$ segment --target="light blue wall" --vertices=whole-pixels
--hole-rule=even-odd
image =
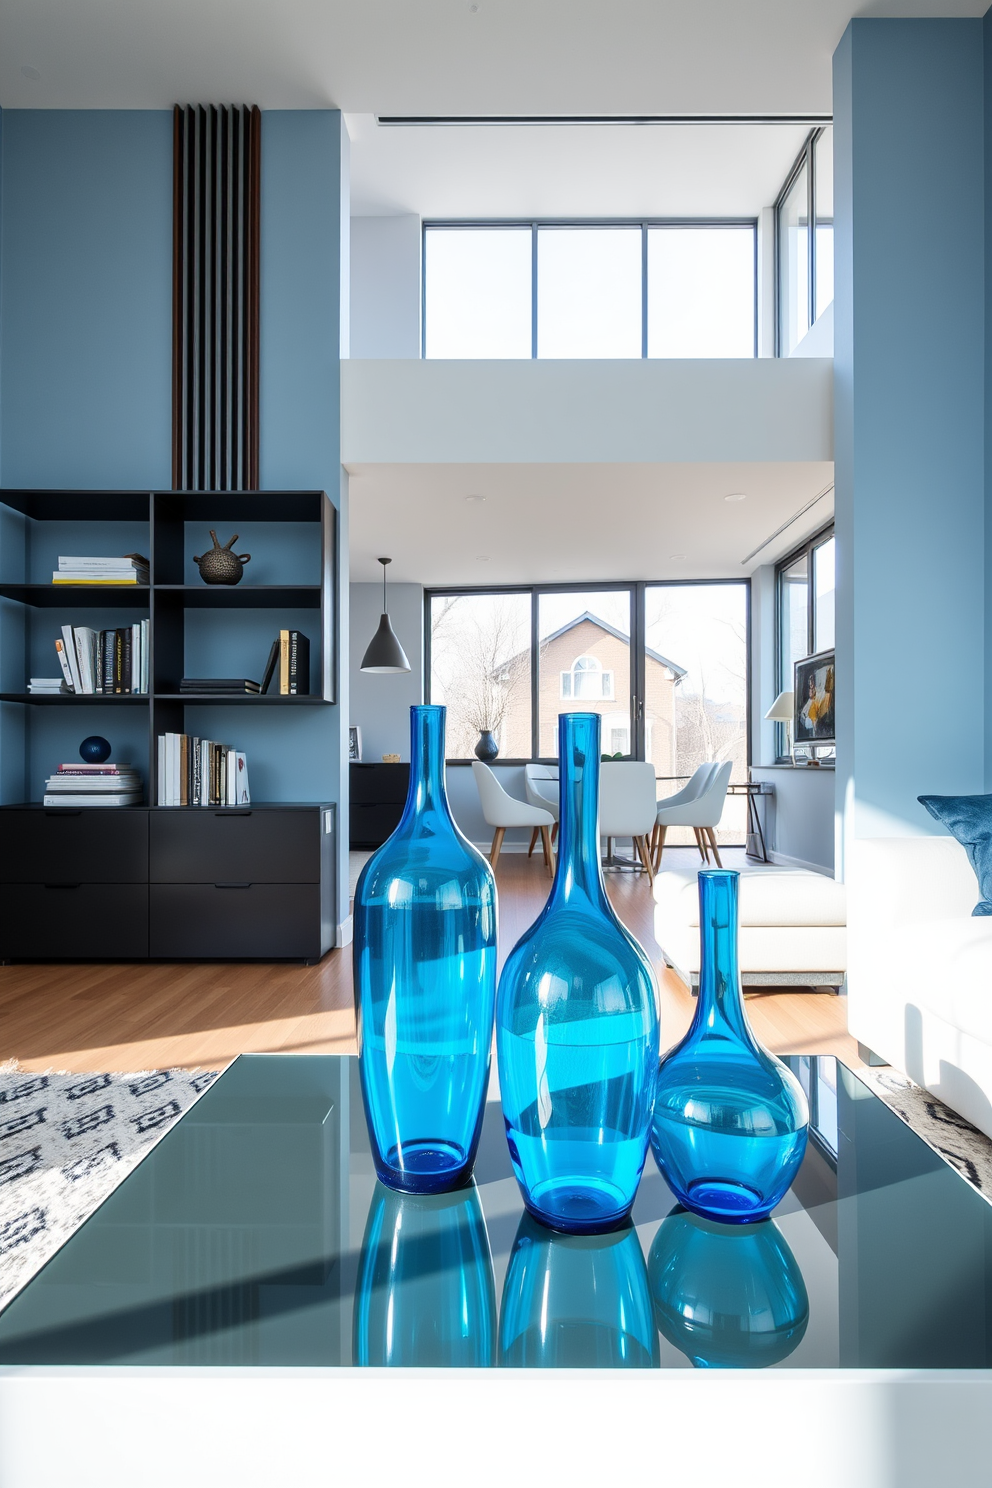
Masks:
[[[350,588],[350,724],[361,726],[364,758],[368,761],[379,762],[384,752],[399,753],[403,761],[409,761],[410,726],[409,708],[423,702],[423,642],[424,594],[422,585],[405,583],[389,584],[387,601],[393,628],[411,663],[411,672],[396,674],[367,674],[360,671],[363,655],[378,626],[382,609],[382,585],[373,583],[351,583]]]
[[[4,485],[147,488],[171,485],[171,378],[172,120],[169,111],[9,111],[4,111],[0,155],[0,325],[0,479]]]
[[[846,811],[846,830],[860,836],[926,833],[937,828],[915,799],[922,792],[974,792],[984,788],[985,703],[984,330],[985,273],[982,21],[856,20],[849,25],[834,60],[836,289],[835,298],[835,436],[838,585],[837,639],[838,805]]]

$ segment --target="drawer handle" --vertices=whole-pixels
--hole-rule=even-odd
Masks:
[[[46,882],[43,886],[47,889],[77,889],[81,886],[80,882]]]
[[[229,808],[223,810],[214,812],[215,817],[228,817],[235,816],[244,817],[252,815],[252,811],[248,810],[236,810]]]
[[[78,809],[56,808],[57,809],[45,809],[45,815],[49,817],[60,818],[82,816],[82,809]]]
[[[231,882],[224,882],[222,883],[215,883],[213,887],[220,889],[250,889],[251,883]]]

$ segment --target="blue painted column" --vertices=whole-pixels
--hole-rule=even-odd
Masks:
[[[919,793],[980,792],[985,786],[985,288],[983,36],[981,20],[855,20],[849,26],[834,57],[836,294],[835,299],[835,441],[838,568],[837,623],[838,814],[845,838],[929,833],[939,830],[915,799]]]

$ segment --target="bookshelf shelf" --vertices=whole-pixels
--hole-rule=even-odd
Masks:
[[[157,599],[166,603],[171,599],[188,609],[320,609],[322,600],[322,585],[251,585],[244,583],[234,586],[208,586],[202,583],[197,585],[172,585],[156,584],[153,589]]]
[[[34,608],[59,609],[94,608],[119,608],[138,609],[147,613],[150,605],[150,590],[149,586],[93,585],[64,586],[49,584],[0,584],[0,598],[12,600]]]
[[[328,706],[328,700],[316,695],[284,695],[270,692],[266,694],[230,693],[197,694],[193,695],[186,693],[159,693],[155,695],[155,702],[181,703],[187,706],[230,704],[256,706]]]
[[[0,693],[0,702],[22,703],[34,706],[110,706],[123,704],[136,705],[148,705],[150,700],[148,694],[60,694]]]

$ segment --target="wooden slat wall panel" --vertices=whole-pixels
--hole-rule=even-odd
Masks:
[[[242,490],[258,488],[259,221],[261,113],[257,107],[176,106],[174,113],[173,393],[173,487],[179,490]]]

